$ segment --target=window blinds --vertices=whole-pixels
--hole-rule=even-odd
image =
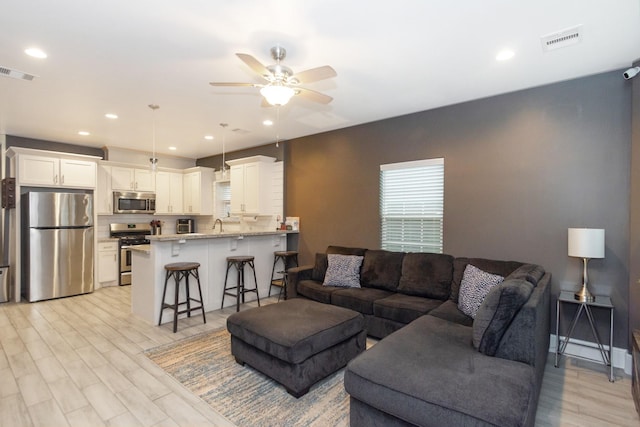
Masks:
[[[381,225],[381,248],[387,250],[409,252],[422,252],[443,253],[444,158],[380,165],[380,203]]]

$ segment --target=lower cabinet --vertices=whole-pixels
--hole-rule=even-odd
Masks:
[[[97,254],[98,258],[98,282],[101,284],[106,284],[109,282],[116,282],[117,285],[119,271],[118,264],[118,242],[99,242]]]

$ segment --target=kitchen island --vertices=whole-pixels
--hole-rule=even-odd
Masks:
[[[199,273],[204,303],[205,311],[220,309],[222,298],[226,268],[226,257],[248,255],[254,256],[258,288],[260,297],[266,297],[269,291],[270,279],[274,256],[273,252],[287,250],[287,236],[298,231],[279,231],[221,232],[156,235],[148,236],[150,244],[132,248],[132,275],[131,304],[133,313],[143,319],[153,324],[157,324],[159,315],[165,276],[164,265],[177,262],[200,262]],[[245,280],[248,287],[253,287],[253,274],[246,270]],[[174,284],[171,279],[167,287],[167,299],[174,296]],[[163,324],[172,320],[172,311],[168,309],[163,318]],[[227,296],[225,300],[225,306],[235,306],[235,298]],[[233,268],[229,273],[229,283],[236,283],[236,273]],[[255,299],[255,294],[246,294],[246,302]]]

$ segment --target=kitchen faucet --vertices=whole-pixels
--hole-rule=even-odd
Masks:
[[[220,233],[224,232],[222,226],[223,228],[222,220],[218,218],[214,221],[213,230],[215,230],[217,222],[218,223],[220,223]]]

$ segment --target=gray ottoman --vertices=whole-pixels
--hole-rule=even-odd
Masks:
[[[360,313],[344,308],[297,298],[278,303],[255,308],[232,314],[227,320],[227,328],[231,335],[231,351],[239,364],[247,364],[283,385],[289,393],[297,398],[307,393],[311,385],[342,368],[353,358],[364,350],[366,345],[366,333],[364,329],[364,318]]]

